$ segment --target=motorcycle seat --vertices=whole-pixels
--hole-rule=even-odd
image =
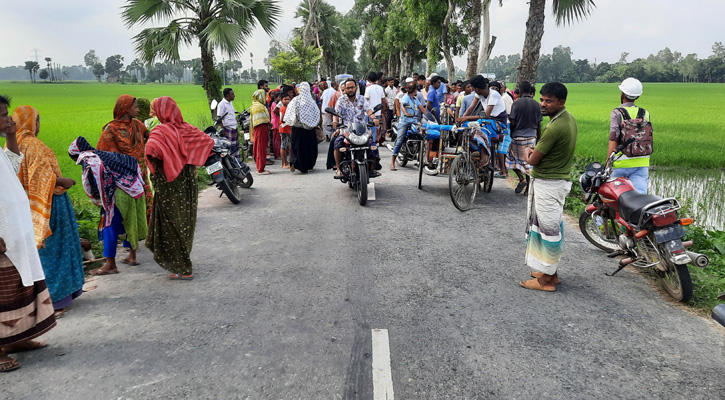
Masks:
[[[619,197],[619,205],[620,213],[623,219],[631,223],[638,224],[642,213],[643,206],[662,200],[661,196],[651,195],[647,195],[641,194],[635,190],[631,190],[623,193]]]

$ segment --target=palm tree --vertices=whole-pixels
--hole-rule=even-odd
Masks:
[[[250,36],[257,24],[268,34],[272,35],[282,11],[276,0],[128,0],[127,5],[122,7],[122,15],[128,27],[153,21],[168,21],[168,25],[163,27],[146,28],[134,37],[136,51],[146,63],[152,63],[157,57],[170,61],[179,61],[179,46],[198,42],[201,52],[203,83],[208,99],[221,99],[221,78],[214,67],[214,50],[219,49],[233,59],[241,56],[245,47],[245,40]]]
[[[51,81],[54,81],[51,65],[52,58],[48,57],[46,57],[45,60],[47,63],[47,70],[49,74]]]
[[[535,82],[536,78],[541,45],[541,41],[544,31],[545,10],[546,0],[530,0],[529,15],[526,25],[526,30],[525,39],[519,71],[517,79],[517,85],[524,81]],[[552,0],[552,9],[557,26],[569,24],[576,20],[580,20],[586,18],[596,6],[593,0]]]

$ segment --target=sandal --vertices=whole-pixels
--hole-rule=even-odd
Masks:
[[[90,275],[96,276],[100,276],[118,274],[119,272],[117,269],[108,271],[109,270],[104,270],[101,268],[96,268],[98,269],[93,269],[89,271]]]
[[[42,342],[31,340],[21,345],[17,345],[8,347],[3,347],[2,352],[9,354],[13,353],[17,353],[38,350],[49,346],[46,342]]]
[[[528,182],[524,180],[522,182],[521,180],[517,186],[516,185],[515,192],[516,194],[520,194],[526,187],[528,184]]]
[[[534,278],[541,278],[543,275],[543,273],[536,271],[532,271],[530,275]],[[555,274],[554,277],[554,284],[560,284],[561,282],[558,276],[558,274]]]
[[[188,275],[172,274],[167,277],[171,280],[193,280],[194,276],[193,274]]]
[[[125,258],[120,261],[123,263],[132,266],[136,266],[140,265],[140,263],[136,261],[131,262],[131,261],[126,258]]]
[[[545,286],[541,284],[538,278],[528,280],[524,281],[520,281],[520,285],[524,288],[532,290],[537,290],[542,291],[553,292],[557,291],[555,285]]]
[[[0,372],[9,372],[17,369],[20,368],[20,364],[15,360],[11,358],[7,357],[9,361],[3,362],[0,366]]]

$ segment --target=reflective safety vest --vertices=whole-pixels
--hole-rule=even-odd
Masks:
[[[620,153],[622,157],[613,163],[613,168],[628,168],[645,167],[649,167],[650,161],[650,156],[628,157]],[[631,116],[636,116],[640,108],[636,106],[632,107],[619,107],[625,109],[629,114]],[[645,110],[645,114],[644,118],[646,121],[650,121],[650,116],[649,112]]]

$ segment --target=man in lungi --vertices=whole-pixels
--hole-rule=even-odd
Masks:
[[[526,148],[526,161],[533,166],[528,197],[527,214],[527,236],[526,263],[532,270],[532,279],[519,282],[522,287],[533,290],[556,291],[556,285],[560,282],[557,272],[561,255],[563,251],[564,236],[562,215],[565,199],[570,190],[571,184],[569,178],[578,132],[576,120],[565,108],[567,89],[562,83],[551,82],[544,85],[540,91],[540,107],[542,115],[550,118],[534,150]]]
[[[511,130],[511,136],[512,142],[507,155],[506,163],[507,169],[513,170],[519,178],[519,182],[515,189],[517,195],[526,189],[525,194],[528,194],[528,188],[532,166],[526,160],[526,149],[534,149],[536,142],[541,134],[541,125],[542,117],[540,105],[533,97],[535,90],[532,84],[527,81],[523,81],[519,86],[521,97],[513,102],[509,118]]]
[[[8,114],[9,98],[0,95],[0,136],[5,137],[7,149],[0,152],[0,238],[0,373],[20,368],[18,362],[6,354],[39,349],[46,346],[45,342],[33,340],[48,331],[56,325],[52,303],[37,250],[28,197],[17,175],[23,156],[20,152],[17,141],[15,123]]]

